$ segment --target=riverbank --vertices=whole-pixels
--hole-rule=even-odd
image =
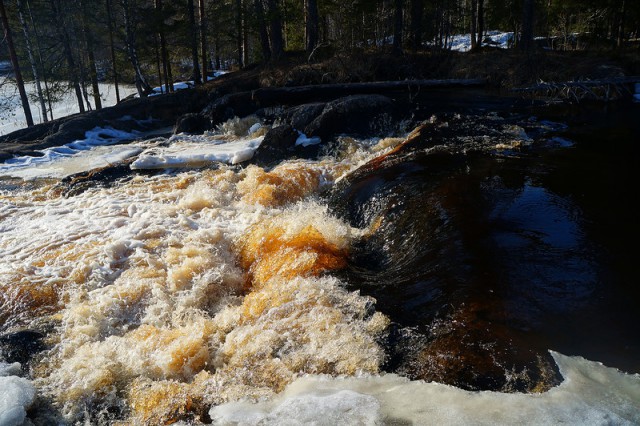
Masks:
[[[248,67],[243,70],[224,75],[199,87],[170,94],[140,99],[127,99],[116,105],[101,110],[72,115],[0,136],[0,161],[19,155],[36,155],[38,150],[71,142],[95,127],[111,127],[117,130],[131,130],[146,131],[153,127],[176,126],[176,130],[200,133],[235,115],[241,117],[253,113],[268,105],[252,99],[254,90],[264,88],[308,86],[326,84],[350,84],[363,82],[468,79],[486,82],[481,89],[463,94],[464,87],[450,88],[433,98],[444,107],[457,108],[460,104],[452,103],[451,98],[465,99],[463,106],[468,107],[474,103],[482,108],[487,101],[491,107],[531,102],[529,95],[513,93],[513,88],[530,86],[540,82],[560,82],[586,80],[608,80],[640,74],[640,59],[636,51],[626,50],[607,52],[539,52],[528,54],[506,49],[486,48],[476,53],[442,52],[422,52],[417,54],[393,55],[385,53],[351,52],[349,54],[319,51],[311,62],[303,53],[290,53],[276,62]],[[424,89],[409,84],[393,93],[411,101],[424,94]],[[186,128],[178,124],[187,114],[195,114]],[[286,92],[278,102],[271,102],[268,107],[287,103]],[[317,93],[304,101],[313,102]],[[353,94],[345,89],[343,96]],[[131,118],[122,122],[121,117]],[[332,97],[341,97],[339,92]],[[405,105],[409,109],[416,105]]]

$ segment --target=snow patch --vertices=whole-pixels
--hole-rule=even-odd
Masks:
[[[33,404],[35,397],[35,388],[31,382],[26,379],[16,376],[20,371],[20,363],[7,364],[0,362],[0,425],[5,426],[15,426],[24,424],[26,417],[26,410]]]
[[[217,162],[232,164],[237,164],[251,159],[264,138],[263,136],[256,138],[239,140],[227,142],[202,136],[188,135],[176,135],[169,139],[171,146],[167,147],[155,147],[145,151],[130,165],[133,170],[148,169],[161,169],[181,167],[201,167]]]
[[[317,137],[310,137],[312,138],[307,137],[304,133],[300,132],[297,133],[299,133],[299,137],[297,139],[295,143],[296,146],[301,146],[305,147],[313,145],[316,145],[321,143],[321,138]]]

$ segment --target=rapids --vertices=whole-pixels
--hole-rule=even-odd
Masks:
[[[286,159],[270,170],[246,163],[262,140],[267,125],[256,125],[257,119],[233,120],[208,135],[133,140],[141,135],[113,135],[101,128],[86,136],[97,143],[75,143],[75,151],[53,150],[37,161],[24,158],[0,166],[0,369],[4,395],[0,399],[0,419],[6,424],[20,424],[25,415],[35,423],[142,424],[300,424],[516,423],[637,424],[640,420],[640,349],[633,321],[639,318],[618,295],[626,291],[628,262],[608,257],[609,251],[627,247],[638,227],[614,244],[594,222],[620,212],[620,221],[631,219],[625,208],[596,209],[600,185],[586,197],[564,180],[573,160],[607,151],[586,142],[586,153],[565,124],[526,117],[488,116],[443,115],[430,120],[408,136],[359,140],[344,135],[323,147],[323,156],[316,160]],[[113,179],[79,187],[77,174],[101,167],[123,161],[129,172]],[[16,365],[16,337],[31,329],[43,335],[38,349],[23,352]],[[549,350],[596,359],[615,368]],[[588,330],[573,334],[583,321]],[[612,151],[629,149],[625,141]]]

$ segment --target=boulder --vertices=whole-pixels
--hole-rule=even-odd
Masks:
[[[189,113],[179,117],[173,131],[174,134],[182,133],[195,134],[201,134],[210,129],[211,125],[209,118],[203,115],[195,113]]]
[[[254,161],[259,164],[271,164],[291,156],[295,151],[295,143],[300,134],[290,125],[282,125],[269,130],[254,155]]]
[[[366,137],[375,133],[379,119],[385,114],[394,115],[394,104],[392,100],[385,96],[372,94],[374,95],[356,95],[344,97],[327,103],[320,114],[304,128],[304,133],[309,136],[318,136],[324,139],[343,133]]]
[[[290,108],[284,111],[281,118],[282,121],[290,125],[294,128],[302,131],[317,117],[322,113],[327,103],[321,102],[323,103],[314,103],[304,104]]]

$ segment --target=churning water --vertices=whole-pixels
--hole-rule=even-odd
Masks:
[[[27,415],[35,422],[149,424],[176,422],[228,424],[558,424],[639,424],[640,418],[640,345],[636,259],[639,230],[632,207],[636,185],[638,123],[620,118],[612,128],[587,124],[577,127],[526,117],[493,116],[442,115],[426,123],[407,137],[360,140],[343,136],[327,147],[321,160],[285,160],[271,169],[244,163],[263,140],[264,128],[237,119],[213,134],[195,137],[182,135],[118,144],[128,138],[104,128],[87,135],[88,141],[46,152],[38,162],[24,158],[0,166],[0,329],[4,363],[0,364],[0,424],[20,424]],[[91,180],[100,173],[72,175],[102,167],[97,158],[125,161],[118,175]]]

